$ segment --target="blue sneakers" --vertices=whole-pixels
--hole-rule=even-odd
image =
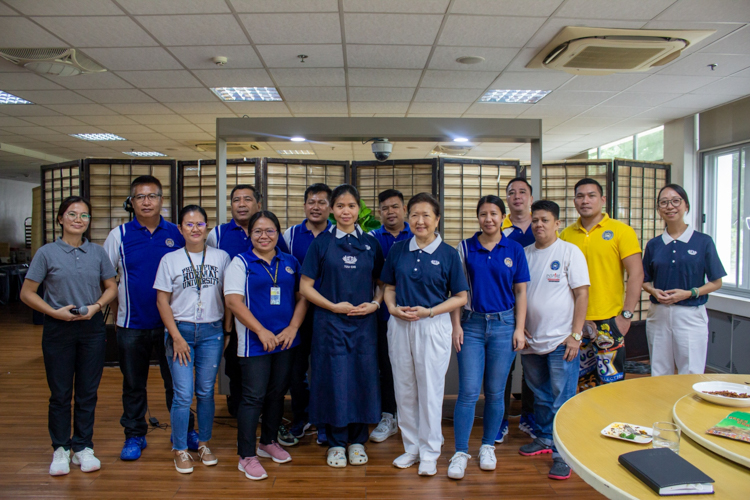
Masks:
[[[193,451],[199,451],[199,437],[197,431],[193,430],[188,432],[187,439],[187,444],[188,450]]]
[[[316,441],[318,445],[324,445],[328,444],[328,442],[325,430],[325,426],[321,425],[322,426],[317,427],[317,441]]]
[[[531,413],[526,415],[522,415],[520,419],[519,428],[521,431],[529,435],[532,439],[536,439],[535,431],[537,430],[534,414]]]
[[[311,427],[311,423],[304,421],[301,421],[293,423],[289,430],[292,435],[297,438],[302,438],[305,436],[305,432]]]
[[[497,435],[495,439],[495,443],[501,443],[503,442],[506,435],[508,434],[509,430],[509,424],[508,420],[503,420]]]
[[[138,460],[141,456],[141,451],[147,447],[146,437],[144,436],[127,438],[125,442],[120,456],[121,460],[128,461]]]

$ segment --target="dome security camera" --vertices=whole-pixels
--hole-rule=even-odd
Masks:
[[[383,162],[388,159],[392,151],[393,146],[387,138],[374,138],[372,145],[372,151],[377,161]]]

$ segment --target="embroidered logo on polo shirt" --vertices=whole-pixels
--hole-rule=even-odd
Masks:
[[[166,246],[171,248],[174,247],[174,240],[170,238],[167,238],[165,241]]]
[[[560,262],[556,260],[552,262],[550,268],[553,270],[558,270],[560,267]]]
[[[294,274],[294,270],[289,266],[286,266],[285,268],[286,272],[290,274]]]
[[[357,262],[357,258],[353,256],[348,255],[343,257],[343,261],[347,264],[354,264]]]
[[[604,232],[603,231],[602,238],[605,240],[611,240],[614,236],[614,235],[613,231],[609,230],[608,230]]]
[[[513,262],[511,258],[507,257],[509,258],[505,258],[504,262],[507,267],[511,267],[513,266]]]
[[[435,265],[439,265],[440,263],[440,262],[436,260],[432,260],[431,263],[431,264]]]
[[[694,255],[692,256],[697,255],[697,251],[690,249],[689,251],[688,249],[688,254],[692,255]]]
[[[371,247],[369,245],[365,245],[366,250],[369,250],[367,251],[371,250]]]

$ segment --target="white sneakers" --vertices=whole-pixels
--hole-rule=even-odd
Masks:
[[[450,464],[448,470],[448,477],[452,479],[462,479],[464,476],[468,461],[472,457],[466,453],[460,452],[456,452],[453,457],[449,460]]]
[[[495,454],[495,447],[491,445],[481,445],[479,453],[480,469],[489,471],[491,470],[495,470],[497,461]]]
[[[437,472],[437,461],[421,461],[418,470],[418,474],[422,476],[434,476]]]
[[[396,434],[398,432],[397,417],[391,413],[383,412],[381,415],[381,420],[377,426],[369,436],[370,441],[377,442],[383,442],[389,437]]]
[[[100,460],[95,457],[93,449],[87,447],[82,451],[74,453],[72,460],[72,464],[80,466],[82,472],[91,472],[100,470],[101,466]]]
[[[403,469],[408,468],[420,462],[420,459],[418,455],[414,455],[409,453],[405,453],[393,460],[393,464],[395,467]]]
[[[62,447],[58,447],[54,452],[53,456],[53,460],[50,466],[49,474],[53,476],[67,475],[70,471],[69,462],[70,464],[70,453]]]

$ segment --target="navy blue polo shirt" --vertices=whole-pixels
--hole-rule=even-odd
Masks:
[[[530,223],[525,232],[513,224],[509,216],[508,215],[503,222],[501,229],[504,235],[510,239],[519,243],[524,248],[536,242]]]
[[[269,265],[251,251],[244,252],[235,257],[226,272],[224,288],[225,295],[234,294],[243,295],[245,304],[256,319],[268,330],[276,335],[290,325],[296,305],[296,293],[299,289],[300,264],[295,257],[290,254],[278,251]],[[256,333],[244,326],[239,320],[235,319],[238,336],[238,356],[247,357],[276,353],[281,351],[281,345],[270,352],[265,351]],[[275,285],[280,287],[280,305],[271,305],[270,293],[274,283],[273,276],[277,276]],[[298,334],[290,347],[298,346],[300,338]]]
[[[112,230],[105,241],[104,247],[113,266],[119,274],[118,295],[119,306],[116,326],[134,329],[152,329],[164,327],[156,303],[156,291],[153,287],[160,261],[164,255],[185,246],[185,241],[177,226],[161,217],[159,224],[153,233],[135,219]]]
[[[530,275],[524,249],[520,244],[503,235],[498,243],[490,251],[483,247],[478,238],[481,232],[477,232],[474,236],[461,242],[458,250],[469,284],[469,299],[465,309],[481,313],[495,313],[509,310],[514,308],[515,304],[514,284],[530,282]]]
[[[207,245],[220,249],[228,253],[231,259],[240,254],[251,250],[253,247],[250,236],[246,234],[244,229],[240,226],[232,219],[231,221],[216,227],[211,231],[207,239]],[[282,252],[289,253],[287,246],[281,234],[279,236],[277,247]]]
[[[389,253],[381,274],[381,281],[390,285],[395,285],[397,305],[413,307],[420,306],[429,308],[437,306],[447,300],[450,296],[469,289],[457,251],[442,241],[442,238],[438,235],[435,240],[423,249],[419,249],[415,237],[394,244]]]
[[[284,234],[283,239],[290,252],[302,265],[309,248],[315,238],[313,232],[305,224],[309,221],[305,218],[302,223],[288,228]],[[327,225],[324,231],[319,234],[329,230],[332,224],[327,220]]]
[[[412,237],[413,235],[410,230],[409,224],[405,222],[403,228],[395,238],[384,226],[384,225],[377,229],[372,230],[368,234],[376,238],[380,244],[384,257],[387,258],[389,251],[395,243],[406,240]]]
[[[653,238],[648,242],[643,256],[644,282],[652,282],[655,288],[663,290],[679,289],[686,290],[702,286],[708,281],[712,281],[725,277],[726,273],[720,260],[714,243],[711,237],[688,226],[687,230],[675,240],[665,231],[662,236]],[[697,306],[705,304],[709,298],[706,294],[695,298],[691,298],[675,303],[682,306]],[[659,304],[655,297],[650,296],[651,303]]]

